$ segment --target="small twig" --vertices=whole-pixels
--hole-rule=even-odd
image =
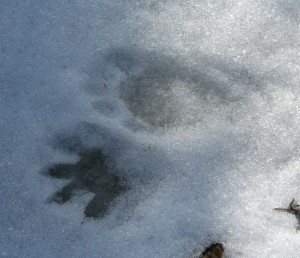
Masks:
[[[285,208],[274,208],[274,210],[279,211],[284,211],[289,212],[292,210]]]
[[[293,199],[287,208],[274,208],[274,210],[278,211],[282,211],[291,213],[296,215],[300,215],[300,208],[299,204],[294,200],[296,199]]]

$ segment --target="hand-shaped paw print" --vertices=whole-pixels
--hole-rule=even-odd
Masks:
[[[93,149],[84,152],[80,154],[81,158],[76,164],[58,164],[53,166],[48,169],[47,174],[52,177],[68,179],[72,180],[60,190],[54,194],[51,200],[59,204],[62,204],[70,200],[78,190],[85,190],[94,193],[95,195],[87,205],[84,212],[85,216],[96,218],[102,217],[106,213],[107,209],[113,200],[121,194],[121,193],[127,189],[125,181],[115,174],[111,172],[107,164],[107,158],[102,154],[101,150]]]

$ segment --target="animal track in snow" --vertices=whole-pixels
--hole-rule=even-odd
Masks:
[[[52,166],[47,170],[46,174],[55,178],[61,178],[72,180],[63,187],[52,196],[51,200],[59,204],[63,204],[71,200],[71,198],[75,196],[76,191],[83,190],[94,193],[94,197],[92,199],[86,206],[84,212],[86,217],[100,218],[106,214],[108,209],[111,204],[120,194],[126,190],[126,182],[113,172],[109,167],[107,163],[107,157],[98,149],[91,149],[79,154],[81,157],[79,161],[74,164],[57,164]]]

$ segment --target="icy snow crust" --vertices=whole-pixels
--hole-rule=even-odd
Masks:
[[[119,1],[89,0],[31,1],[1,0],[0,5],[0,143],[0,193],[0,256],[10,257],[190,257],[199,253],[212,242],[223,242],[228,257],[299,257],[300,244],[296,218],[289,214],[274,212],[273,207],[286,207],[293,197],[300,198],[299,185],[300,125],[299,121],[300,73],[300,25],[299,2],[294,0],[286,1],[209,1],[155,1]],[[93,195],[81,192],[70,202],[64,205],[47,202],[49,197],[67,182],[46,177],[41,172],[54,163],[75,163],[79,158],[73,150],[81,147],[102,149],[130,186],[129,190],[119,198],[107,216],[99,220],[83,218],[83,209]]]

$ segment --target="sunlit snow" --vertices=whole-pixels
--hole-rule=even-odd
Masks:
[[[300,244],[297,218],[291,214],[274,211],[274,207],[287,207],[293,198],[300,199],[300,6],[300,2],[293,0],[255,1],[180,0],[138,0],[134,1],[84,0],[36,1],[0,0],[0,201],[0,257],[107,257],[138,258],[195,257],[213,242],[223,243],[227,257],[299,257]],[[74,163],[79,160],[78,151],[82,146],[87,149],[98,148],[110,158],[111,163],[130,186],[110,208],[109,213],[101,219],[84,218],[83,212],[92,195],[82,191],[63,206],[49,201],[49,197],[68,181],[46,177],[43,173],[51,164]]]

